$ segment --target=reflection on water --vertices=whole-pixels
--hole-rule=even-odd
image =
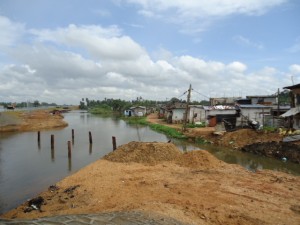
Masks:
[[[258,170],[264,169],[268,169],[288,173],[295,175],[300,175],[300,169],[299,165],[294,163],[288,162],[284,162],[276,159],[255,155],[248,153],[238,151],[227,148],[216,146],[205,144],[207,145],[193,144],[189,143],[178,140],[172,140],[180,149],[187,151],[197,149],[202,149],[208,151],[219,159],[228,163],[233,164],[238,164],[249,170],[254,172]]]
[[[93,162],[112,151],[112,136],[116,137],[117,146],[133,141],[151,141],[166,142],[167,140],[165,136],[155,132],[147,127],[134,126],[130,126],[123,121],[115,118],[104,118],[86,113],[75,112],[71,112],[65,115],[65,120],[69,123],[69,127],[47,131],[40,131],[40,142],[37,141],[37,132],[12,133],[0,134],[0,214],[14,207],[45,189],[68,175]],[[68,158],[68,141],[72,141],[72,157]],[[93,144],[89,144],[89,132],[92,132]],[[54,144],[53,149],[51,146],[51,135],[54,135]],[[72,137],[72,129],[74,129],[74,137]]]
[[[75,112],[71,112],[65,115],[65,120],[69,123],[69,127],[48,131],[41,131],[40,136],[40,142],[37,144],[37,132],[12,133],[0,134],[0,214],[18,205],[27,199],[31,198],[51,185],[112,151],[112,136],[116,137],[117,146],[133,141],[137,141],[150,142],[154,141],[161,142],[167,142],[169,139],[165,135],[152,131],[148,126],[130,125],[121,120],[115,118],[95,116],[87,113]],[[300,175],[299,165],[288,163],[284,163],[274,159],[264,158],[253,155],[209,145],[198,145],[176,140],[171,140],[180,149],[184,151],[188,151],[196,149],[206,149],[220,159],[226,162],[239,164],[252,171],[259,169],[271,169]],[[68,141],[71,141],[71,145],[72,157],[68,157]],[[55,138],[55,143],[54,148],[51,148],[51,135],[53,134]],[[89,132],[91,132],[93,137],[93,144],[89,144]]]

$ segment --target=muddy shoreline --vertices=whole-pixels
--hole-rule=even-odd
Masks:
[[[200,140],[200,141],[213,144],[219,146],[227,147],[234,150],[240,151],[247,152],[265,157],[274,158],[280,160],[287,160],[293,163],[300,164],[300,142],[294,142],[286,143],[282,142],[284,136],[278,132],[257,131],[250,129],[245,128],[236,130],[231,132],[216,132],[216,129],[213,127],[206,127],[202,128],[188,128],[184,135],[188,137],[188,141],[196,143]],[[157,114],[152,114],[148,116],[147,121],[151,123],[161,124],[162,125],[177,129],[178,131],[182,131],[182,124],[170,124],[166,123],[163,119],[158,119]]]
[[[35,110],[33,111],[6,111],[0,113],[0,132],[13,132],[34,131],[43,130],[57,128],[63,128],[69,125],[62,119],[64,119],[63,115],[59,113],[53,114],[51,110]]]

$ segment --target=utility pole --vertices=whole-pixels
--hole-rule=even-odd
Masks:
[[[277,118],[279,118],[280,110],[280,106],[279,99],[280,91],[278,87],[277,100],[278,101],[277,108]]]
[[[183,126],[183,131],[186,131],[186,127],[188,116],[188,110],[190,102],[191,92],[192,88],[190,83],[190,85],[188,91],[187,100],[186,109],[184,117]]]

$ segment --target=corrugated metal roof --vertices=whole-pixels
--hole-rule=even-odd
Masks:
[[[206,110],[234,110],[236,109],[235,106],[228,106],[224,105],[226,106],[220,105],[216,105],[218,106],[204,106],[202,107]]]
[[[292,116],[300,112],[300,110],[297,106],[296,108],[292,108],[285,113],[279,116],[282,117],[287,117]]]
[[[295,89],[300,88],[300,84],[297,84],[295,85],[284,87],[284,89]]]
[[[248,105],[239,105],[240,108],[263,108],[268,109],[272,108],[272,106],[268,106],[257,104],[248,104],[250,105],[246,104]]]

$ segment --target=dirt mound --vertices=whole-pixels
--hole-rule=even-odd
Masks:
[[[193,168],[209,169],[214,168],[215,168],[226,165],[225,164],[225,163],[219,160],[212,155],[208,152],[204,150],[194,150],[196,151],[191,151],[183,154],[179,157],[177,158],[176,163],[181,166]]]
[[[104,155],[104,159],[115,162],[120,162],[124,163],[133,162],[154,165],[160,162],[165,161],[173,161],[177,164],[184,167],[201,168],[206,169],[219,167],[226,164],[216,158],[208,152],[203,150],[198,150],[182,153],[174,144],[170,143],[146,142],[131,142],[121,146],[117,150],[105,156]]]
[[[170,143],[145,142],[130,142],[130,143],[123,145],[119,147],[114,151],[105,156],[104,155],[104,159],[115,162],[134,162],[146,164],[157,164],[158,162],[175,160],[177,158],[182,154],[174,144]]]
[[[229,132],[225,133],[223,137],[219,138],[216,142],[220,145],[234,147],[240,148],[246,145],[253,144],[251,143],[267,142],[274,141],[278,142],[282,140],[282,136],[281,136],[277,133],[267,132],[261,131],[257,131],[250,129],[240,129],[238,130],[233,132]]]

